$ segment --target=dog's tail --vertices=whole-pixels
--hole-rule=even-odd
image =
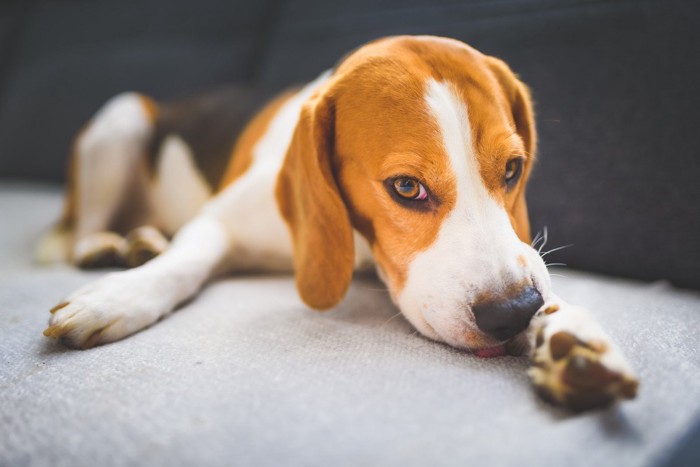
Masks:
[[[34,262],[39,265],[48,265],[61,262],[70,262],[72,258],[72,253],[73,235],[76,216],[76,195],[75,180],[77,168],[77,164],[75,155],[77,136],[71,149],[71,155],[69,159],[66,190],[64,200],[63,210],[60,219],[42,233],[36,245],[34,252]]]
[[[70,250],[72,231],[63,221],[59,221],[42,234],[35,248],[34,257],[35,264],[44,265],[48,265],[60,262],[66,262],[70,260]]]

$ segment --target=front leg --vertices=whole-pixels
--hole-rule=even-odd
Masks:
[[[532,349],[531,353],[532,365],[528,373],[538,393],[547,401],[577,411],[606,407],[618,400],[635,398],[637,392],[638,382],[626,360],[607,334],[599,326],[586,309],[568,304],[555,297],[540,310],[533,320],[528,332]]]
[[[43,332],[47,336],[59,339],[69,347],[86,348],[121,339],[148,326],[170,312],[179,304],[195,295],[207,280],[224,265],[230,248],[228,237],[224,226],[217,220],[202,216],[190,222],[177,234],[168,250],[154,259],[135,269],[110,274],[80,289],[51,310],[50,326]]]

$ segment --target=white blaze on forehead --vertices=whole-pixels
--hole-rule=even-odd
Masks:
[[[442,141],[457,183],[457,204],[463,204],[469,199],[474,206],[483,201],[489,195],[480,178],[480,167],[473,148],[472,132],[466,105],[449,84],[430,79],[427,83],[425,101],[431,114],[438,124]],[[454,210],[459,211],[459,206]]]
[[[441,140],[456,187],[456,201],[453,210],[446,216],[433,244],[415,255],[409,265],[406,283],[398,295],[398,303],[406,317],[423,333],[455,345],[464,346],[464,334],[476,328],[468,309],[481,293],[487,291],[497,293],[514,277],[523,274],[516,261],[524,246],[515,235],[506,211],[489,193],[482,180],[466,104],[451,84],[430,79],[425,85],[425,103],[439,130],[437,137]]]

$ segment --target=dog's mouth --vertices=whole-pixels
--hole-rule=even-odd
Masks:
[[[473,349],[471,350],[474,355],[480,358],[491,358],[505,356],[520,356],[524,354],[529,347],[528,341],[525,331],[515,336],[507,341],[497,345],[478,349]]]
[[[503,356],[507,354],[507,348],[506,344],[501,344],[496,346],[485,348],[472,350],[474,355],[480,358],[491,358]]]

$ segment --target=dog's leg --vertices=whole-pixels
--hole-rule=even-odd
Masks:
[[[130,270],[112,273],[80,289],[54,308],[45,335],[59,339],[70,347],[86,348],[117,340],[143,329],[171,311],[179,304],[196,294],[208,278],[225,266],[230,246],[227,231],[219,221],[211,217],[201,215],[184,227],[175,237],[171,245],[164,253],[140,267]]]
[[[124,93],[109,100],[93,118],[76,140],[73,152],[71,190],[74,206],[74,242],[72,256],[74,264],[83,267],[116,266],[122,265],[126,244],[121,236],[112,231],[114,218],[125,202],[129,203],[130,215],[137,217],[148,211],[147,178],[144,161],[146,147],[152,132],[153,124],[148,102],[143,96],[133,93]],[[138,225],[142,219],[133,218],[134,225]]]
[[[575,411],[580,411],[608,406],[617,400],[634,398],[637,392],[638,382],[625,359],[610,337],[602,330],[586,309],[568,304],[554,296],[537,314],[533,320],[528,331],[532,350],[532,365],[528,373],[538,393],[545,399],[555,404],[564,406]]]

